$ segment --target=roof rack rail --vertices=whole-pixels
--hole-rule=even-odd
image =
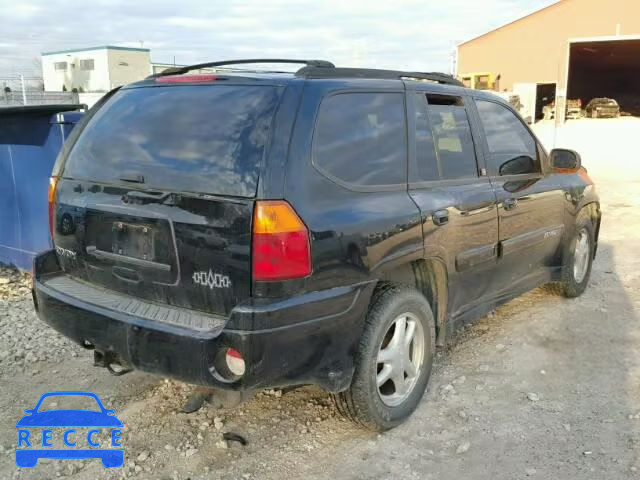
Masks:
[[[461,82],[452,76],[444,73],[436,72],[415,72],[391,70],[356,68],[317,68],[311,64],[302,68],[296,72],[296,76],[307,78],[355,78],[382,79],[401,79],[405,78],[410,79],[425,80],[445,84],[459,86],[465,86]]]
[[[267,63],[290,64],[302,64],[316,69],[329,68],[336,68],[333,63],[323,60],[309,60],[287,59],[271,59],[244,59],[209,62],[180,67],[171,67],[157,74],[152,75],[147,78],[155,78],[163,76],[184,74],[190,71],[199,69],[217,67],[229,65]]]

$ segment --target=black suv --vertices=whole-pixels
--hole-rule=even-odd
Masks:
[[[429,378],[436,344],[442,346],[458,326],[537,286],[551,282],[568,297],[580,295],[586,287],[597,244],[600,210],[594,186],[573,150],[555,150],[548,154],[509,104],[489,93],[465,89],[455,78],[442,74],[334,67],[326,61],[308,61],[295,73],[244,70],[222,71],[222,66],[253,61],[216,62],[173,69],[108,94],[74,131],[54,169],[49,196],[50,223],[55,249],[36,258],[34,270],[34,301],[41,320],[95,352],[96,363],[118,373],[131,367],[210,387],[246,393],[260,388],[316,384],[334,394],[339,410],[361,424],[379,430],[391,428],[408,417],[420,401]],[[63,229],[57,215],[74,211],[74,229]]]

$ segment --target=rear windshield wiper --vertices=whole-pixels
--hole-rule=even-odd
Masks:
[[[122,201],[125,203],[134,203],[145,204],[154,203],[167,204],[171,205],[176,203],[175,195],[171,192],[167,193],[160,193],[156,194],[144,192],[136,191],[131,191],[126,193],[122,197]]]
[[[130,175],[124,175],[120,177],[119,176],[119,180],[126,182],[133,183],[138,183],[142,184],[146,182],[143,175],[139,174],[132,174]]]

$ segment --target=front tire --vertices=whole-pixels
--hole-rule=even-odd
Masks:
[[[406,287],[392,286],[381,290],[374,298],[366,319],[365,327],[356,357],[354,376],[350,387],[347,391],[334,395],[336,406],[343,415],[366,428],[377,431],[384,431],[399,425],[413,413],[422,398],[430,376],[435,348],[435,337],[434,318],[429,304],[423,295],[414,289]]]
[[[552,289],[568,298],[574,298],[580,296],[585,290],[589,280],[593,261],[595,246],[595,241],[594,226],[592,220],[585,212],[581,212],[577,219],[573,237],[568,247],[568,255],[562,270],[562,276],[561,281],[553,286]]]

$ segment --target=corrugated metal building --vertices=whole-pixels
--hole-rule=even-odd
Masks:
[[[640,0],[562,0],[534,13],[460,44],[458,48],[457,75],[465,81],[476,80],[476,87],[516,92],[535,109],[536,117],[540,117],[544,99],[555,98],[559,107],[565,103],[566,98],[581,99],[583,104],[596,97],[609,97],[618,100],[623,110],[636,115],[640,113]],[[565,108],[557,108],[560,113]]]

